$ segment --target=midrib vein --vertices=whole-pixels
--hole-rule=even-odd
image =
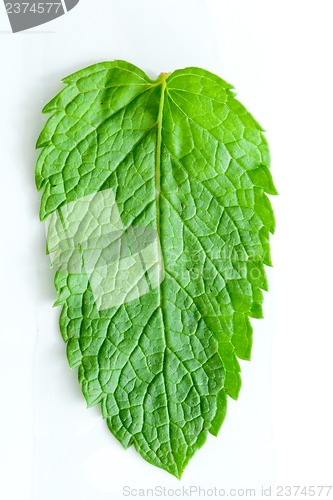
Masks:
[[[164,105],[166,86],[166,79],[167,75],[162,73],[160,77],[161,79],[161,93],[158,116],[157,123],[157,140],[156,151],[155,174],[155,189],[156,211],[156,228],[158,236],[158,241],[160,245],[161,251],[161,261],[163,266],[164,260],[163,251],[161,239],[161,210],[160,206],[161,188],[161,163],[162,141],[162,137],[163,115]],[[165,333],[165,329],[162,304],[162,282],[158,287],[158,307],[161,311],[162,320],[163,324],[163,329]]]
[[[161,79],[161,93],[158,116],[157,123],[157,140],[156,151],[155,174],[155,189],[156,211],[156,228],[161,249],[162,265],[164,261],[163,254],[162,244],[161,239],[161,210],[160,206],[161,188],[161,163],[162,141],[162,136],[163,116],[165,96],[166,86],[166,79],[168,75],[162,73],[160,77]],[[158,288],[158,307],[161,308],[162,319],[163,321],[162,300],[162,296],[161,283]]]
[[[157,125],[157,144],[156,151],[155,182],[156,216],[156,227],[161,250],[161,260],[163,266],[164,264],[163,247],[161,239],[161,210],[160,206],[161,188],[161,168],[162,136],[163,116],[166,86],[166,79],[169,74],[161,74],[161,94]],[[168,417],[169,429],[169,439],[171,443],[171,419],[168,397],[168,391],[166,381],[166,352],[168,345],[167,332],[165,326],[163,306],[162,281],[158,288],[158,307],[160,311],[162,323],[162,328],[164,336],[165,347],[163,355],[163,359],[162,374],[165,392],[166,404],[166,409]],[[174,466],[179,474],[178,466],[173,456]]]
[[[157,217],[156,226],[159,239],[160,237],[160,220],[161,216],[160,211],[160,205],[161,183],[161,161],[162,139],[162,135],[163,115],[165,95],[166,85],[166,78],[162,75],[161,90],[161,95],[159,109],[157,124],[157,139],[156,154],[155,177],[155,188],[156,210],[156,219]]]

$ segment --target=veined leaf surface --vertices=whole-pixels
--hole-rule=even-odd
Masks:
[[[95,64],[64,79],[66,86],[43,110],[50,115],[36,145],[42,149],[36,168],[36,184],[42,195],[40,217],[44,220],[58,214],[64,228],[72,213],[84,229],[77,240],[73,237],[65,255],[82,247],[82,236],[101,235],[100,226],[108,223],[108,210],[91,208],[96,223],[93,229],[85,223],[80,200],[91,201],[97,207],[102,193],[111,193],[117,212],[117,224],[112,227],[124,234],[129,229],[148,228],[155,232],[159,247],[159,279],[153,283],[141,257],[134,262],[143,264],[142,278],[149,284],[121,301],[98,302],[87,266],[87,259],[82,259],[82,268],[58,266],[55,283],[62,309],[60,324],[70,366],[78,368],[80,385],[89,406],[99,404],[112,434],[126,447],[133,445],[147,461],[180,477],[191,457],[204,443],[209,433],[217,435],[225,417],[227,396],[237,399],[241,384],[238,358],[250,359],[253,331],[248,317],[262,318],[263,290],[267,289],[264,265],[271,265],[268,234],[274,232],[274,218],[271,205],[265,193],[276,194],[269,168],[270,164],[268,145],[257,122],[235,98],[232,87],[220,78],[200,68],[189,68],[162,75],[154,81],[138,68],[124,61]],[[131,289],[133,278],[121,280]],[[104,253],[103,261],[107,266],[108,254]]]

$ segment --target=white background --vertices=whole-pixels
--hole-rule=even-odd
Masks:
[[[331,0],[166,0],[81,0],[78,6],[64,17],[26,33],[11,35],[4,7],[0,5],[0,39],[1,61],[0,94],[0,139],[1,293],[0,362],[1,385],[0,442],[0,498],[6,500],[101,500],[122,498],[122,487],[147,488],[157,485],[172,487],[195,485],[212,488],[258,488],[258,499],[261,485],[315,485],[332,484],[333,288],[332,253],[333,124],[332,28],[333,10]],[[45,233],[38,219],[39,197],[34,188],[35,141],[45,119],[40,113],[42,107],[61,87],[60,78],[94,62],[123,58],[138,65],[152,76],[184,66],[197,65],[217,73],[236,87],[239,98],[266,129],[272,152],[272,170],[280,196],[273,199],[278,228],[272,242],[275,268],[269,272],[270,290],[265,303],[266,320],[254,321],[255,333],[252,363],[243,363],[243,388],[238,402],[230,402],[227,419],[218,438],[210,437],[188,466],[181,482],[143,461],[132,448],[125,452],[108,431],[96,408],[87,410],[74,372],[69,369],[57,324],[59,311],[51,307],[56,298],[44,248]]]

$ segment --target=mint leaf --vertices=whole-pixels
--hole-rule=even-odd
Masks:
[[[250,359],[253,331],[248,317],[262,318],[263,291],[268,289],[263,265],[270,265],[269,236],[275,226],[271,205],[265,193],[276,194],[269,168],[269,150],[260,126],[235,98],[231,86],[217,76],[199,68],[189,68],[162,75],[154,82],[140,70],[127,62],[115,61],[90,66],[64,79],[66,86],[43,110],[51,114],[36,145],[42,149],[36,168],[36,184],[42,195],[40,214],[42,220],[49,219],[48,251],[57,270],[55,283],[59,296],[56,304],[62,305],[60,329],[67,348],[69,365],[79,369],[79,380],[88,405],[100,404],[111,433],[126,447],[133,445],[147,461],[180,477],[190,459],[205,441],[208,433],[217,435],[225,417],[227,396],[237,399],[241,384],[238,359]]]

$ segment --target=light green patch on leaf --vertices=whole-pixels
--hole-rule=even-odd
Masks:
[[[99,404],[111,432],[126,448],[132,445],[149,462],[180,478],[193,454],[205,443],[208,433],[217,435],[225,417],[227,396],[237,399],[241,385],[239,359],[251,359],[252,328],[248,317],[262,318],[263,290],[268,290],[264,267],[270,264],[269,234],[274,232],[275,222],[271,205],[265,193],[276,194],[270,171],[269,149],[261,128],[248,111],[236,100],[231,86],[217,76],[198,68],[189,68],[162,75],[154,81],[138,68],[124,61],[114,61],[93,65],[64,79],[66,86],[43,110],[50,115],[36,146],[42,149],[36,167],[36,184],[42,195],[40,215],[42,221],[58,212],[64,222],[64,206],[103,191],[111,190],[121,219],[120,229],[135,228],[153,228],[158,237],[163,263],[163,277],[135,298],[107,308],[98,307],[88,273],[82,269],[58,268],[55,279],[58,296],[57,304],[62,306],[60,324],[70,366],[78,368],[80,385],[89,406]]]

